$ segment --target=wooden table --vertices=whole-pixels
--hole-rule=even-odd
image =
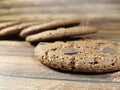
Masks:
[[[9,39],[10,38],[4,39],[6,38],[0,38],[0,90],[102,90],[120,90],[120,72],[116,72],[112,73],[95,75],[75,74],[65,73],[55,71],[44,66],[37,60],[35,59],[33,51],[34,50],[34,46],[26,42],[19,39],[19,40],[14,37]],[[99,31],[99,33],[93,35],[83,36],[86,37],[95,38],[99,38],[108,40],[116,42],[120,42],[120,10],[119,12],[120,6],[120,1],[118,0],[108,0],[104,1],[100,0],[58,0],[60,1],[54,0],[1,0],[0,3],[0,22],[20,20],[24,22],[29,21],[39,21],[44,22],[55,19],[74,18],[80,18],[82,22],[82,25],[90,25],[98,27]]]

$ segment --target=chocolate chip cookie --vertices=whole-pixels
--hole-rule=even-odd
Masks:
[[[30,35],[26,38],[26,41],[31,42],[38,42],[43,41],[56,39],[60,39],[68,37],[77,36],[82,35],[89,34],[97,32],[97,29],[95,27],[83,26],[78,26],[78,27],[64,28],[59,28],[55,30],[50,30],[42,32],[36,34]]]
[[[78,72],[95,73],[102,73],[116,71],[120,70],[120,44],[116,43],[113,43],[109,41],[98,39],[81,39],[83,40],[69,41],[64,42],[62,41],[57,41],[53,43],[50,43],[40,42],[35,49],[35,55],[38,60],[40,60],[41,63],[51,68],[58,70],[74,72]]]

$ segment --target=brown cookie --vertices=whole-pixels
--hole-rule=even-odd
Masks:
[[[0,30],[7,27],[15,25],[20,24],[20,22],[15,21],[13,22],[8,22],[0,23]]]
[[[94,73],[98,73],[111,72],[120,70],[120,45],[111,43],[112,42],[104,40],[96,39],[82,39],[84,40],[71,41],[67,41],[65,42],[59,41],[52,43],[39,43],[35,49],[35,55],[38,60],[40,60],[41,63],[51,68],[58,70],[68,71],[73,72],[81,72]]]
[[[75,20],[71,19],[73,20],[57,20],[46,23],[38,25],[32,26],[23,30],[22,31],[20,34],[21,37],[26,37],[26,36],[40,32],[51,29],[53,29],[61,27],[68,27],[78,25],[80,24],[80,20],[76,19]]]
[[[56,30],[51,30],[42,32],[32,35],[28,36],[26,39],[26,41],[31,42],[36,42],[49,40],[54,39],[59,39],[67,37],[75,36],[88,34],[95,33],[97,31],[95,27],[81,26],[77,27],[67,28],[60,28]]]
[[[16,25],[4,28],[5,29],[1,29],[0,34],[0,36],[5,36],[12,35],[18,33],[23,29],[29,27],[29,26],[39,24],[37,22],[34,22],[30,23],[23,23]]]

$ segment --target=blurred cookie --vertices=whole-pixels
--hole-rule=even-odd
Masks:
[[[20,32],[21,30],[26,28],[32,25],[34,25],[39,24],[37,22],[33,22],[31,23],[23,23],[12,26],[7,27],[3,29],[1,29],[0,34],[0,36],[6,36],[15,34]]]
[[[35,55],[38,60],[40,60],[41,63],[51,68],[58,70],[74,72],[78,72],[95,73],[100,73],[111,72],[120,70],[120,45],[118,44],[110,43],[112,42],[104,40],[96,39],[82,39],[84,40],[68,41],[65,42],[59,41],[52,43],[39,43],[35,49]]]
[[[29,35],[44,31],[46,30],[59,28],[62,27],[66,27],[75,26],[80,24],[80,20],[78,19],[74,19],[76,20],[70,19],[72,20],[56,20],[42,24],[32,26],[27,28],[23,30],[22,31],[20,34],[21,37],[25,37]]]
[[[0,30],[7,27],[15,25],[20,24],[20,22],[15,21],[13,22],[8,22],[0,23]]]
[[[26,39],[26,41],[31,42],[36,42],[49,40],[53,39],[51,40],[56,39],[60,39],[68,37],[77,36],[82,35],[89,34],[97,32],[96,28],[94,27],[83,26],[79,26],[79,27],[65,28],[58,28],[60,29],[46,31],[31,35],[29,35]]]

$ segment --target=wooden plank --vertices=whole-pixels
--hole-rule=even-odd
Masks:
[[[107,9],[118,9],[119,11],[120,5],[119,7],[119,3],[114,3],[116,4],[112,3],[87,3],[89,2],[83,3],[75,2],[71,2],[67,3],[69,2],[65,3],[57,2],[58,3],[57,5],[54,1],[54,3],[50,2],[51,3],[46,2],[46,3],[39,2],[35,5],[31,5],[35,3],[33,1],[32,4],[29,4],[29,2],[23,2],[25,3],[20,2],[22,3],[18,2],[17,3],[15,2],[11,3],[4,4],[3,2],[3,4],[1,3],[0,9],[8,9],[9,10],[13,8],[26,8],[31,7],[36,8],[40,8],[55,7],[59,7],[63,8],[66,7],[67,9],[65,10],[69,9],[68,10],[72,8],[80,8],[81,6],[81,9],[88,8],[86,9],[91,9],[95,10],[95,8],[92,7],[96,7],[96,9],[102,9],[102,8]],[[24,6],[20,5],[23,4],[24,4]],[[101,10],[103,11],[105,10]]]
[[[108,15],[113,13],[116,14],[120,14],[119,9],[120,9],[120,5],[118,4],[112,5],[114,4],[89,4],[85,5],[87,4],[83,5],[85,4],[81,4],[79,5],[75,5],[77,6],[71,5],[69,5],[65,6],[67,5],[62,6],[58,5],[60,6],[56,5],[52,6],[43,6],[45,7],[41,6],[37,7],[33,6],[35,7],[31,6],[33,7],[30,6],[26,7],[27,6],[23,7],[13,7],[12,5],[10,9],[6,8],[0,8],[0,15],[4,15],[8,14],[10,15],[15,14],[19,14],[23,13],[24,14],[29,13],[33,13],[37,14],[42,13],[83,13],[87,14],[92,13],[107,14],[108,14]],[[93,8],[96,7],[97,7],[97,9]],[[67,9],[64,9],[65,8]]]
[[[18,7],[21,6],[25,6],[30,5],[34,6],[41,5],[48,5],[46,6],[52,5],[56,5],[54,4],[59,5],[64,5],[69,3],[70,4],[78,4],[83,3],[81,4],[88,3],[92,3],[90,4],[94,3],[92,4],[98,3],[102,3],[102,4],[106,3],[107,4],[111,3],[116,4],[120,3],[120,1],[118,0],[113,0],[115,1],[111,0],[62,0],[58,1],[54,0],[33,0],[35,1],[31,0],[24,0],[26,1],[22,0],[4,0],[0,2],[1,4],[1,5],[5,6],[12,5],[12,4],[18,6]]]
[[[0,22],[7,21],[40,21],[42,22],[51,20],[55,19],[66,18],[79,18],[84,21],[82,23],[86,25],[93,25],[99,28],[99,29],[114,30],[119,30],[120,26],[120,5],[119,0],[98,0],[65,0],[67,1],[61,0],[62,1],[50,0],[47,1],[43,0],[25,0],[27,1],[19,0],[13,0],[9,1],[9,0],[4,1],[4,0],[0,2],[1,3],[0,16]]]
[[[100,89],[105,90],[120,90],[119,84],[120,86],[120,84],[112,83],[97,83],[91,82],[93,83],[85,82],[74,82],[64,81],[50,80],[36,79],[16,77],[5,76],[1,76],[0,74],[0,89],[3,90],[81,90],[79,89],[86,90],[102,90]]]
[[[13,14],[21,14],[32,13],[30,14],[35,13],[33,14],[38,13],[36,14],[43,13],[80,13],[89,14],[93,13],[93,14],[95,13],[103,15],[106,14],[110,16],[112,12],[112,14],[118,14],[119,16],[120,12],[119,11],[120,5],[118,0],[114,1],[110,0],[108,0],[107,3],[100,3],[102,2],[106,2],[106,1],[102,1],[98,0],[98,1],[93,0],[89,1],[76,0],[76,1],[73,0],[69,1],[69,5],[68,2],[68,0],[66,1],[62,1],[64,0],[58,1],[60,2],[54,0],[44,1],[43,0],[37,1],[36,0],[34,1],[30,0],[24,1],[24,4],[23,1],[17,0],[16,1],[12,0],[10,1],[2,1],[1,3],[2,10],[0,10],[1,14],[0,12],[1,15],[10,14],[8,15]],[[112,3],[117,2],[114,4]],[[13,6],[16,5],[17,7]],[[4,7],[2,7],[3,4]],[[23,4],[24,6],[21,5]],[[8,7],[9,5],[9,9]],[[65,8],[67,9],[64,9]]]
[[[61,6],[63,7],[59,6],[45,7],[26,7],[28,8],[24,7],[16,8],[15,7],[10,9],[6,9],[4,8],[0,9],[0,14],[1,18],[3,16],[8,16],[17,15],[15,16],[20,15],[25,15],[30,14],[34,15],[38,14],[38,15],[42,13],[43,14],[51,14],[49,13],[54,14],[62,14],[60,13],[64,14],[68,14],[66,13],[70,14],[72,13],[76,14],[76,13],[80,15],[80,16],[83,15],[83,16],[86,15],[90,16],[92,15],[96,16],[97,14],[98,18],[100,16],[109,16],[106,18],[114,16],[118,16],[118,18],[120,14],[119,7],[113,8],[112,9],[112,5],[109,5],[109,7],[104,6],[106,7],[104,9],[102,5],[96,9],[94,9],[95,5],[91,5],[90,8],[88,5],[88,7],[84,5],[82,6],[83,5],[79,6],[69,6],[65,7],[67,6]],[[98,6],[97,4],[96,7]],[[64,9],[65,8],[67,9]]]

